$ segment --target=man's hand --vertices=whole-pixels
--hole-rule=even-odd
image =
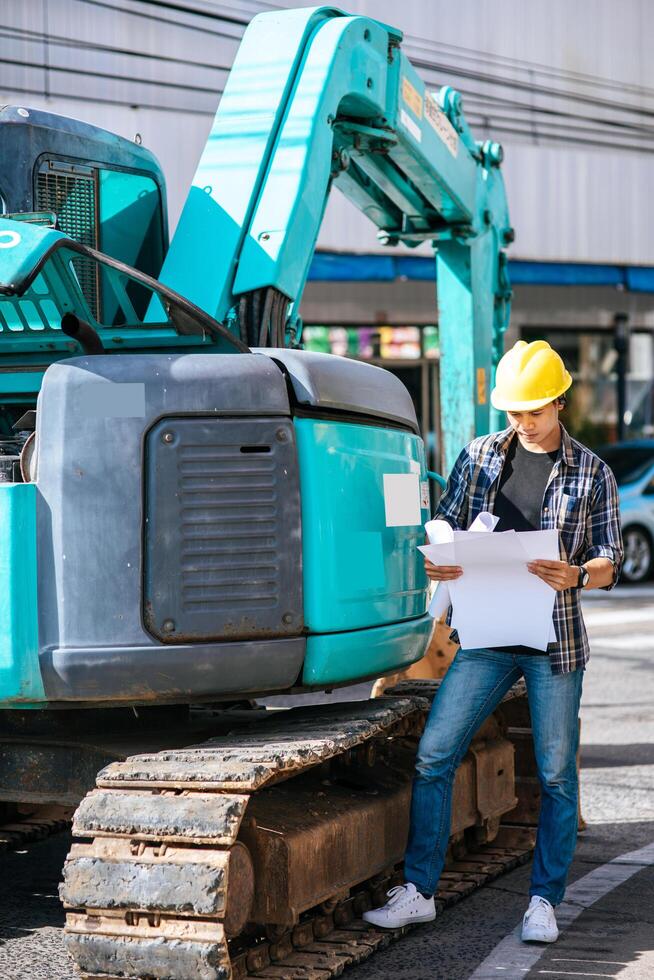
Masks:
[[[459,578],[463,573],[462,567],[454,566],[435,565],[426,558],[424,560],[425,571],[429,579],[433,581],[450,581]]]
[[[578,586],[579,578],[579,567],[570,565],[563,561],[541,560],[535,560],[527,564],[528,570],[539,577],[555,590],[560,591]]]

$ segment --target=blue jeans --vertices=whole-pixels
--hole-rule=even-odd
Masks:
[[[578,716],[583,676],[582,670],[556,675],[552,674],[548,657],[508,654],[485,649],[458,651],[437,693],[419,746],[413,788],[409,837],[405,860],[405,879],[426,894],[435,893],[445,860],[451,817],[452,788],[456,770],[465,755],[472,737],[482,722],[495,709],[511,686],[524,674],[528,693],[537,767],[542,793],[540,814],[531,881],[530,895],[538,894],[555,905],[561,902],[576,843],[578,795],[576,756],[578,745]]]

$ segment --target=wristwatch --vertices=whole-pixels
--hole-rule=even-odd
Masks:
[[[579,567],[579,577],[578,581],[577,588],[582,589],[587,585],[590,579],[590,574],[586,568],[583,565]]]

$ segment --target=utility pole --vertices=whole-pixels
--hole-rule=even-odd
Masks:
[[[628,363],[629,337],[629,316],[624,313],[615,313],[613,320],[613,342],[617,357],[616,365],[617,417],[617,436],[619,442],[625,440],[626,386]]]

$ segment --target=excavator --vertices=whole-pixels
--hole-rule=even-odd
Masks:
[[[246,976],[326,979],[389,941],[356,918],[396,877],[406,838],[413,758],[434,683],[407,681],[375,698],[277,708],[274,696],[326,692],[403,670],[424,656],[433,627],[426,610],[427,583],[418,549],[432,508],[423,441],[410,395],[395,375],[372,365],[302,349],[301,300],[329,193],[336,186],[372,221],[383,244],[433,245],[438,285],[444,468],[448,469],[463,443],[494,426],[488,395],[510,310],[505,250],[513,238],[501,172],[502,147],[473,137],[454,89],[429,92],[403,51],[401,31],[369,18],[323,7],[258,14],[245,32],[175,232],[168,244],[164,177],[148,149],[88,124],[20,106],[0,108],[0,518],[0,799],[7,812],[57,804],[77,808],[62,887],[68,950],[85,977],[227,980]],[[518,858],[500,822],[516,808],[515,746],[501,712],[483,725],[457,775],[452,831],[455,865],[438,896],[458,898]]]

